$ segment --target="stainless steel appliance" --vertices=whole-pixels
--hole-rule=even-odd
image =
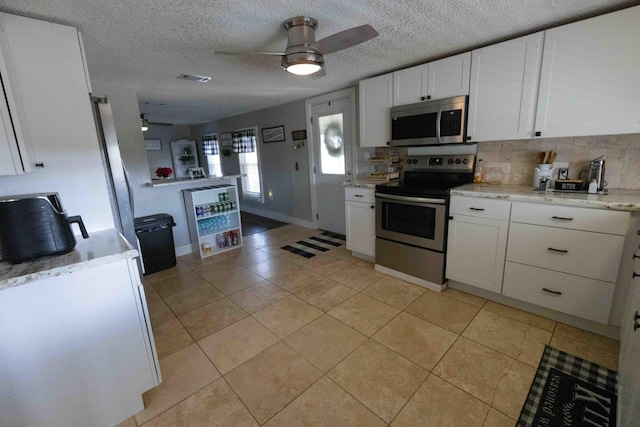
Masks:
[[[449,197],[449,189],[461,185],[472,182],[475,155],[470,154],[462,155],[433,155],[411,156],[405,162],[405,171],[401,181],[376,186],[376,264],[383,267],[438,285],[444,284]]]
[[[112,211],[116,228],[132,246],[139,247],[134,227],[134,202],[128,174],[120,152],[111,106],[106,98],[91,97],[95,123],[99,139],[105,175],[107,181]],[[140,257],[136,257],[140,271],[144,272]]]
[[[602,158],[605,156],[600,156],[590,162],[590,167],[587,181],[587,185],[595,179],[597,184],[597,190],[602,191],[606,185],[606,181],[604,180],[605,170],[605,160]]]
[[[1,197],[0,199],[0,253],[4,260],[12,264],[18,264],[26,261],[40,258],[47,255],[57,255],[70,252],[77,244],[71,228],[71,223],[77,223],[84,238],[89,237],[80,216],[67,217],[57,193],[41,193]]]
[[[454,143],[462,143],[466,141],[467,108],[468,102],[468,96],[455,97],[394,107],[390,109],[391,119],[391,146],[415,146]]]

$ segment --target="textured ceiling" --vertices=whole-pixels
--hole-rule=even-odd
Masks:
[[[150,121],[184,124],[196,124],[306,98],[355,84],[360,79],[413,65],[545,28],[637,4],[639,1],[619,0],[340,0],[189,0],[0,0],[1,11],[73,26],[82,32],[92,84],[134,88],[137,92],[141,111],[149,114]],[[213,51],[283,51],[286,46],[286,32],[281,25],[287,18],[299,15],[311,16],[319,20],[316,39],[359,25],[370,24],[380,33],[378,37],[356,47],[325,56],[327,77],[316,79],[291,75],[280,68],[278,57],[214,56]],[[205,84],[175,79],[181,73],[211,76],[212,80]]]

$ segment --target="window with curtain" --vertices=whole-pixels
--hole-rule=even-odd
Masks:
[[[224,175],[223,174],[219,150],[218,136],[214,134],[215,135],[209,135],[203,136],[202,140],[203,144],[203,153],[206,157],[208,166],[209,176],[216,176],[220,177]]]
[[[255,200],[262,202],[263,198],[261,172],[259,162],[258,146],[256,142],[256,128],[237,131],[232,133],[233,145],[233,152],[238,154],[240,169],[240,174],[247,175],[241,178],[242,193],[243,199]]]

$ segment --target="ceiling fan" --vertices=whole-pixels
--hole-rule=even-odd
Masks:
[[[315,77],[321,77],[325,75],[324,66],[324,55],[352,47],[378,36],[378,32],[368,24],[345,30],[317,41],[315,39],[315,31],[318,25],[318,21],[311,17],[297,16],[286,20],[283,25],[287,32],[288,40],[287,47],[284,53],[259,52],[214,52],[219,55],[259,55],[282,56],[281,64],[283,69],[296,75],[311,75]]]
[[[141,122],[141,129],[143,132],[148,130],[150,125],[159,126],[173,126],[173,124],[172,123],[152,122],[148,121],[147,116],[149,116],[145,113],[141,113],[143,114],[140,114]]]

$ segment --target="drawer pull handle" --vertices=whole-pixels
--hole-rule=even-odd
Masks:
[[[638,328],[640,328],[640,324],[639,324],[638,320],[640,320],[640,315],[637,310],[634,315],[634,323],[633,328],[635,332]]]
[[[486,209],[482,208],[477,208],[471,207],[468,209],[476,211],[483,211]]]
[[[355,197],[359,197],[362,198],[363,196],[364,195],[356,194]]]
[[[573,219],[574,218],[566,217],[552,216],[553,219],[568,221],[572,221]]]
[[[632,279],[635,279],[636,277],[640,277],[640,274],[638,274],[634,271],[632,275]]]
[[[550,247],[549,246],[548,250],[561,253],[568,253],[568,250],[561,249],[557,249]]]
[[[640,256],[635,254],[634,252],[633,257],[632,259],[636,259],[640,258]]]
[[[562,293],[563,292],[555,291],[545,288],[541,289],[546,292],[551,293],[557,295],[561,295]]]

